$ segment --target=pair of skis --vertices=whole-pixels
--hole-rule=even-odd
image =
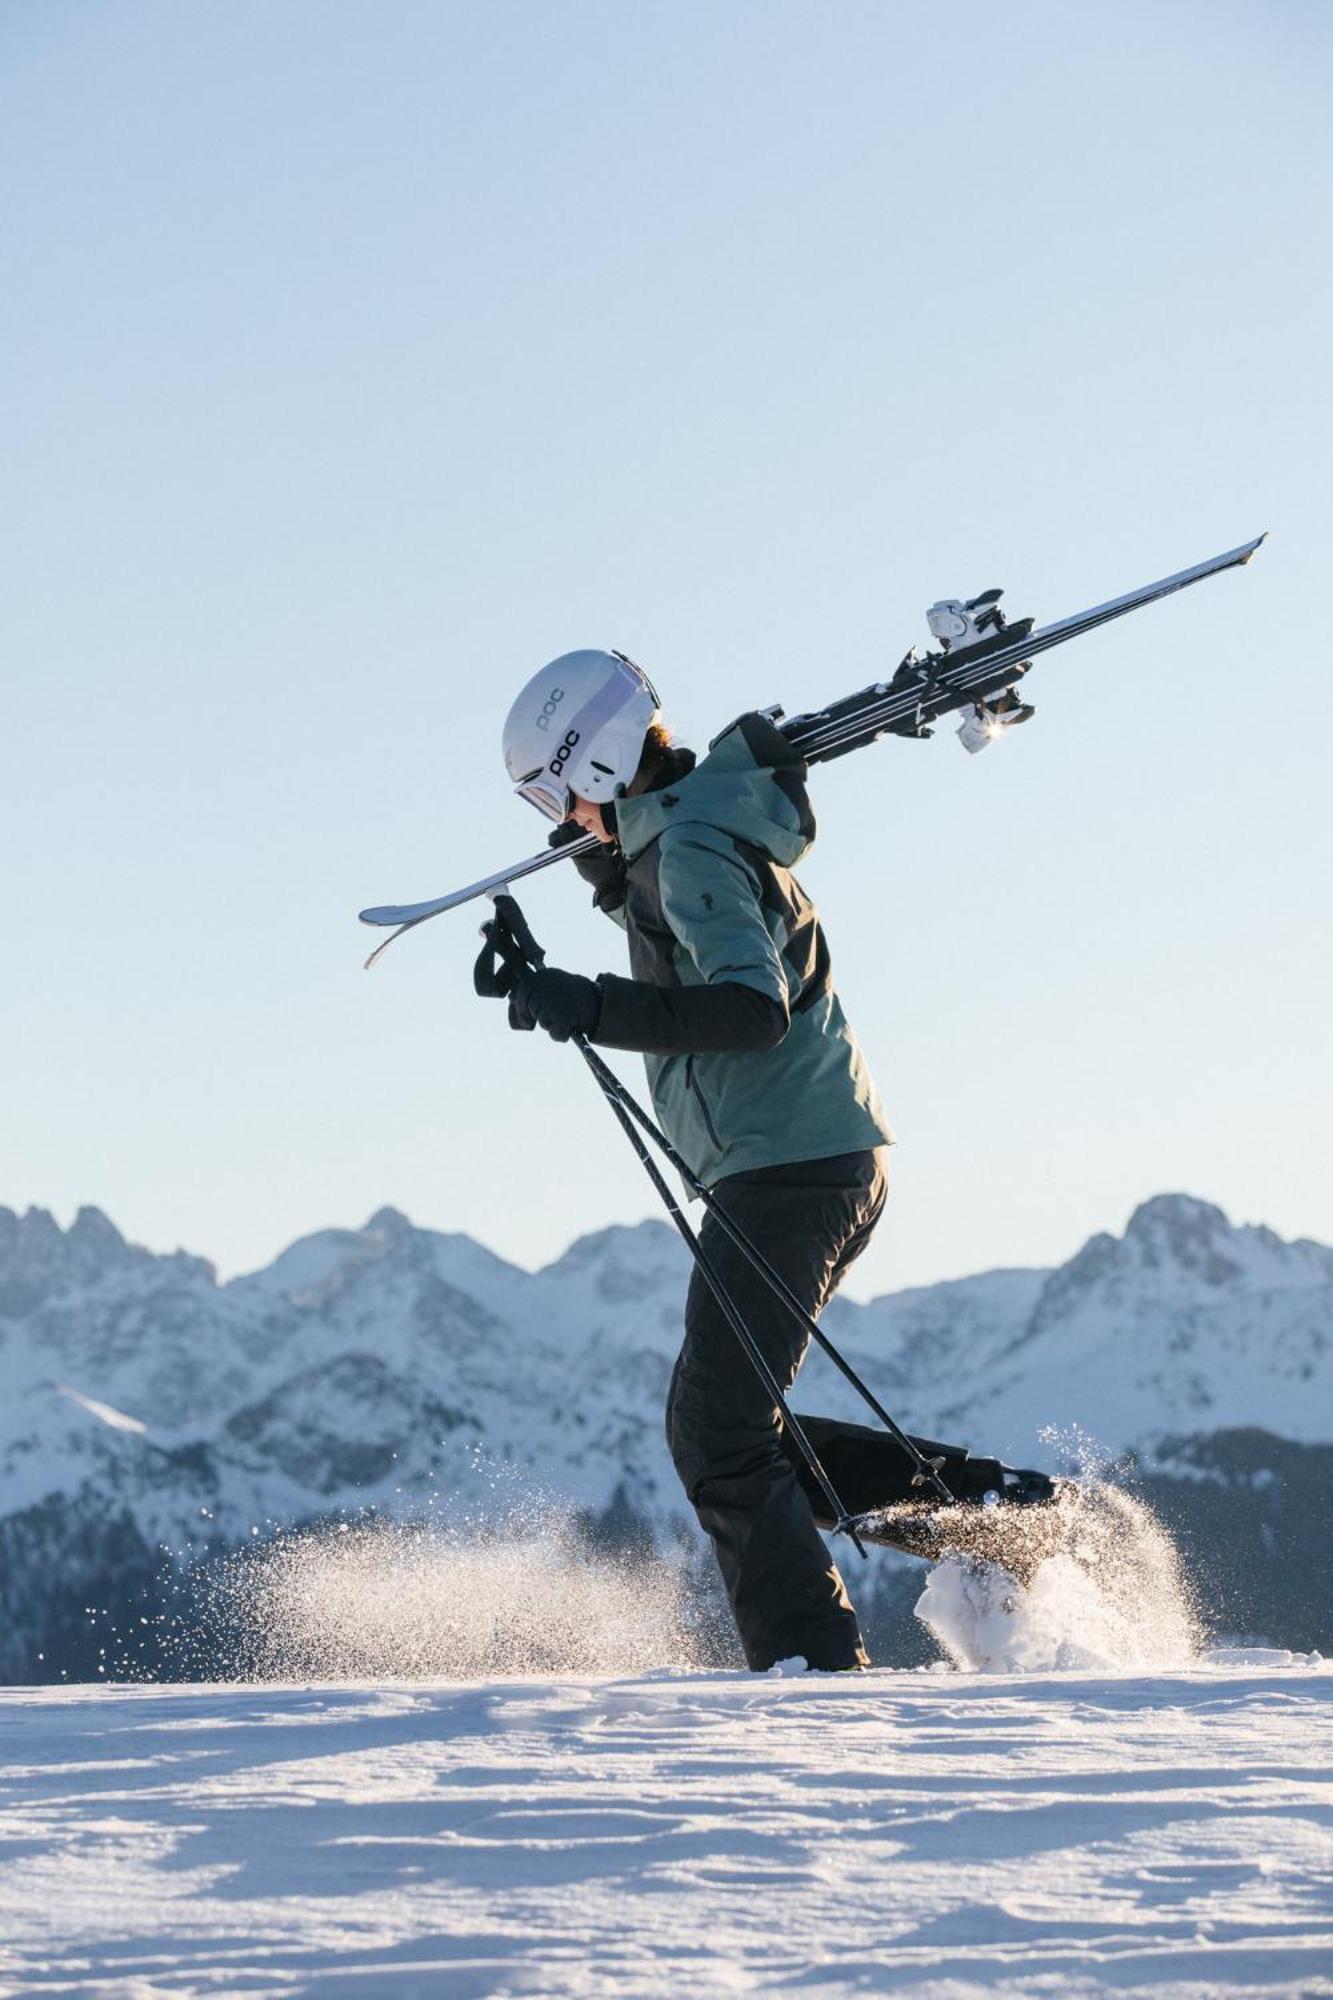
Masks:
[[[890,680],[877,682],[820,710],[784,718],[780,708],[765,711],[809,764],[829,761],[891,734],[923,738],[941,716],[963,709],[974,713],[960,734],[970,749],[1033,713],[1012,692],[1036,656],[1167,595],[1248,561],[1266,537],[1261,535],[1243,545],[1037,630],[1031,618],[1007,626],[997,609],[998,592],[988,592],[966,604],[936,605],[928,615],[933,632],[947,632],[953,622],[970,643],[942,638],[939,652],[908,653]],[[396,938],[432,918],[597,847],[594,835],[571,838],[444,896],[416,904],[377,906],[360,911],[360,922],[392,932],[364,961],[368,970]]]

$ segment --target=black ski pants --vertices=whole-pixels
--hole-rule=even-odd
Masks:
[[[667,1436],[675,1467],[713,1546],[748,1663],[759,1671],[786,1657],[803,1656],[811,1667],[833,1671],[869,1664],[859,1625],[836,1564],[818,1530],[817,1514],[827,1522],[827,1505],[784,1433],[780,1414],[696,1267],[687,1295],[685,1337],[668,1395]],[[714,1190],[720,1202],[780,1274],[810,1314],[816,1317],[869,1239],[887,1196],[886,1154],[868,1151],[726,1177]],[[786,1393],[805,1355],[808,1334],[708,1215],[700,1227],[701,1244]],[[881,1506],[911,1490],[907,1457],[887,1434],[830,1420],[802,1418],[845,1505]],[[839,1487],[838,1463],[853,1480],[856,1498]]]

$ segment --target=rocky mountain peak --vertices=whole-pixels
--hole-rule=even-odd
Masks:
[[[1234,1248],[1240,1236],[1220,1207],[1181,1193],[1157,1195],[1137,1206],[1127,1226],[1123,1242],[1140,1268],[1156,1270],[1174,1265],[1214,1287],[1241,1279],[1245,1264]]]
[[[407,1216],[392,1206],[385,1205],[376,1210],[366,1223],[363,1234],[374,1234],[391,1239],[415,1233],[415,1226]]]
[[[1208,1312],[1230,1298],[1237,1303],[1278,1293],[1298,1294],[1333,1282],[1333,1252],[1319,1244],[1285,1241],[1268,1228],[1233,1224],[1221,1207],[1186,1194],[1167,1192],[1144,1201],[1134,1211],[1122,1237],[1098,1232],[1070,1260],[1049,1274],[1021,1340],[1026,1343],[1075,1321],[1090,1325],[1108,1315],[1125,1325],[1162,1310]]]
[[[146,1257],[150,1254],[130,1246],[109,1218],[100,1209],[85,1205],[65,1232],[47,1209],[31,1206],[24,1215],[0,1206],[0,1316],[22,1316],[47,1298],[92,1283],[109,1270]]]
[[[9,1262],[20,1256],[35,1257],[44,1251],[52,1253],[63,1240],[63,1233],[51,1213],[43,1208],[31,1206],[22,1216],[7,1207],[0,1207],[0,1261]]]
[[[547,1267],[543,1275],[569,1284],[590,1284],[598,1298],[609,1304],[628,1305],[656,1295],[664,1284],[681,1277],[681,1296],[687,1253],[675,1231],[667,1224],[650,1218],[635,1225],[616,1225],[578,1238],[560,1258]]]
[[[126,1248],[125,1239],[110,1218],[98,1207],[91,1205],[80,1205],[68,1234],[69,1243],[85,1250],[112,1253]]]

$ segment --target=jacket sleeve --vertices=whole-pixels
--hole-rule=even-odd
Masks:
[[[787,1009],[748,985],[726,982],[713,986],[666,987],[605,974],[596,981],[601,995],[600,1013],[591,1039],[602,1046],[655,1054],[756,1053],[776,1046],[787,1032]]]
[[[789,1026],[788,989],[777,947],[763,917],[761,880],[726,834],[706,826],[694,825],[663,837],[659,851],[658,889],[667,924],[696,967],[700,982],[667,987],[603,974],[601,1012],[593,1037],[600,1045],[655,1053],[756,1052],[776,1047]]]

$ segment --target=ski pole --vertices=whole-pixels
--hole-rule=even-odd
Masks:
[[[617,1094],[603,1083],[598,1062],[581,1032],[575,1032],[571,1037],[603,1091],[604,1096],[658,1192],[725,1318],[741,1343],[833,1512],[833,1531],[846,1533],[863,1558],[867,1553],[856,1530],[855,1521],[842,1502],[817,1453],[796,1416],[737,1305],[681,1209],[668,1184],[636,1130]]]
[[[846,1533],[863,1559],[867,1553],[855,1526],[856,1517],[849,1513],[732,1296],[682,1211],[669,1186],[614,1090],[608,1088],[599,1071],[602,1067],[580,1032],[571,1036],[658,1193],[724,1317],[746,1353],[830,1507],[834,1532]],[[477,991],[487,997],[506,997],[515,979],[542,967],[544,956],[513,897],[496,895],[496,918],[482,927],[490,951],[501,958],[510,977],[504,988],[479,958],[474,976]],[[606,1072],[611,1084],[619,1083],[612,1073]]]
[[[912,1438],[904,1432],[821,1328],[783,1278],[709,1188],[702,1183],[613,1070],[581,1037],[574,1037],[601,1087],[617,1106],[632,1115],[750,1263],[774,1293],[833,1362],[908,1457],[913,1467],[911,1483],[916,1489],[932,1486],[939,1497],[951,1505],[955,1497],[940,1476],[943,1459],[926,1457]],[[504,896],[506,920],[517,925],[521,936],[520,949],[538,953],[538,963],[544,957],[514,897]]]
[[[626,1086],[580,1035],[574,1037],[608,1099],[635,1119],[660,1148],[665,1157],[717,1221],[732,1242],[853,1387],[914,1464],[913,1487],[933,1486],[940,1497],[950,1504],[955,1498],[939,1475],[943,1460],[927,1458],[908,1434],[904,1432],[794,1294],[789,1285],[709,1188],[702,1184]]]

